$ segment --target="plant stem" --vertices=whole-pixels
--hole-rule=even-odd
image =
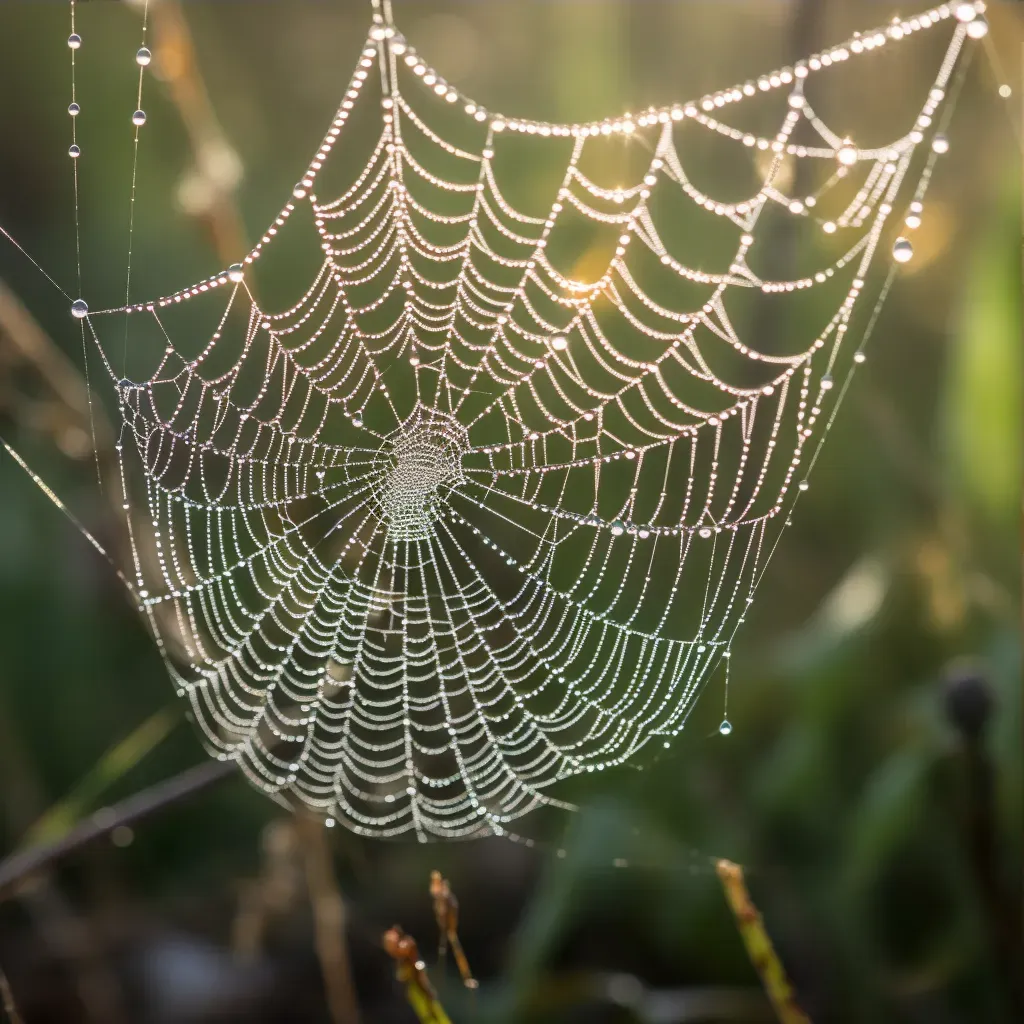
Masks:
[[[333,1024],[359,1024],[359,1013],[352,982],[350,963],[345,937],[345,906],[332,869],[331,854],[322,820],[303,811],[296,814],[296,827],[303,849],[307,887],[314,920],[315,945],[322,972],[329,1010]]]
[[[752,901],[740,866],[728,860],[718,860],[716,869],[745,946],[781,1024],[811,1024],[810,1019],[798,1005],[792,985],[765,929],[762,917]]]
[[[432,995],[425,990],[417,978],[414,971],[406,967],[400,967],[397,973],[399,981],[403,984],[407,1000],[421,1024],[453,1024],[441,1005]]]
[[[0,862],[0,901],[12,895],[26,879],[53,866],[62,859],[90,843],[108,834],[117,827],[135,823],[214,785],[235,774],[234,762],[211,761],[190,768],[179,774],[131,796],[111,807],[101,809],[56,840],[17,852]]]

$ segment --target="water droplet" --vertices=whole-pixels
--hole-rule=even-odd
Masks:
[[[74,102],[69,105],[68,110],[69,115],[73,117],[77,116],[80,112],[80,105]]]
[[[139,109],[134,112],[132,116],[132,123],[137,126],[143,126],[146,122],[147,116],[143,110]]]
[[[144,67],[149,65],[152,59],[152,53],[147,47],[143,46],[137,52],[135,57],[136,63],[140,66]]]
[[[363,420],[357,415],[353,417],[352,422],[353,426],[360,429],[363,425]]]
[[[983,18],[979,18],[967,24],[967,33],[970,38],[977,40],[987,36],[989,27],[987,21]]]
[[[71,158],[77,158],[81,155],[81,150],[79,146],[74,144],[69,147],[68,153]]]
[[[307,194],[306,188],[300,183],[299,183],[294,186],[292,193],[293,197],[297,199],[303,199]]]
[[[809,488],[809,483],[805,480],[798,483],[798,489],[802,492],[806,492]]]
[[[82,299],[76,299],[71,306],[71,312],[74,317],[80,319],[85,318],[88,314],[88,304]]]
[[[77,33],[72,33],[68,38],[67,43],[68,47],[74,50],[76,50],[82,46],[82,37]]]
[[[730,735],[733,729],[732,724],[727,719],[723,719],[719,727],[719,733],[724,736]]]
[[[826,374],[821,377],[820,385],[823,390],[830,390],[833,386],[833,379],[830,374]]]
[[[943,134],[939,133],[933,137],[931,149],[938,154],[943,154],[949,151],[949,142],[947,137]]]
[[[229,280],[235,283],[239,283],[243,281],[244,277],[244,269],[242,264],[237,263],[231,265],[228,269],[228,274]]]
[[[625,531],[625,525],[620,521],[613,521],[610,525],[610,530],[613,536],[621,536]]]
[[[858,159],[858,151],[851,143],[844,143],[838,150],[836,154],[839,163],[845,166],[850,166],[856,163]]]
[[[965,2],[957,5],[954,11],[955,17],[962,22],[969,22],[975,20],[977,13],[973,2]]]
[[[909,262],[913,256],[913,246],[909,240],[901,236],[896,239],[892,248],[892,255],[895,261],[901,263]]]
[[[1003,84],[999,86],[998,93],[1001,98],[1006,99],[1010,98],[1012,95],[1012,88],[1007,84]]]
[[[559,335],[552,338],[551,341],[551,345],[552,349],[560,351],[565,350],[568,346],[568,340],[563,336]]]

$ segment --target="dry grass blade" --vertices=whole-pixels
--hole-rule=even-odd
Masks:
[[[472,974],[458,935],[458,919],[459,905],[449,883],[438,870],[431,871],[430,889],[440,940],[439,953],[443,956],[447,946],[451,947],[452,953],[464,984],[467,988],[475,989],[479,986]]]
[[[797,1003],[795,993],[781,962],[765,929],[762,917],[752,901],[740,866],[728,860],[718,860],[716,869],[750,958],[761,979],[770,1001],[781,1024],[811,1024],[810,1019]]]

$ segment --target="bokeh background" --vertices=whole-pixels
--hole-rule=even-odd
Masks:
[[[434,962],[435,933],[427,887],[430,868],[444,870],[460,899],[463,943],[482,985],[471,999],[448,968],[431,973],[455,1022],[764,1022],[773,1019],[712,869],[717,856],[740,862],[807,1013],[817,1022],[995,1022],[1021,1019],[1019,922],[1022,813],[1019,518],[1021,451],[1021,11],[993,4],[989,42],[972,66],[915,242],[916,258],[891,292],[870,350],[733,654],[729,738],[717,735],[722,693],[708,690],[671,756],[589,786],[579,815],[545,822],[536,848],[501,840],[424,848],[307,829],[235,778],[85,849],[0,902],[0,960],[25,1022],[330,1022],[312,906],[340,890],[356,997],[366,1022],[413,1021],[379,938],[398,921]],[[204,754],[174,698],[156,653],[108,567],[5,453],[0,459],[0,855],[58,834],[117,800],[202,761]],[[149,124],[142,153],[135,246],[135,294],[158,294],[238,259],[279,206],[333,111],[368,27],[369,5],[354,0],[151,2],[154,73],[147,85]],[[779,65],[893,16],[892,4],[841,0],[475,0],[395,0],[396,15],[415,47],[466,92],[511,113],[568,121],[695,95]],[[80,349],[64,302],[4,239],[0,239],[0,430],[100,539],[114,537],[112,512],[96,482]],[[74,256],[66,110],[69,94],[66,3],[8,0],[0,6],[0,222],[61,282],[73,279]],[[82,217],[87,294],[122,287],[130,154],[121,116],[95,119],[97,161],[83,162]],[[79,2],[80,98],[102,112],[132,107],[140,4]],[[931,80],[930,50],[863,63],[860,82],[825,98],[831,114],[875,108]]]

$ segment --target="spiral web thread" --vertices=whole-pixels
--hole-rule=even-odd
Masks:
[[[558,780],[627,763],[652,739],[667,746],[682,729],[702,685],[723,664],[834,409],[833,373],[847,375],[864,354],[845,340],[888,219],[899,202],[914,227],[939,145],[910,176],[916,150],[949,118],[948,84],[963,43],[984,5],[949,4],[893,23],[784,69],[693,102],[581,125],[507,119],[472,102],[422,61],[380,5],[353,78],[328,133],[290,200],[243,264],[172,295],[84,317],[120,397],[122,486],[133,554],[129,585],[214,756],[235,760],[254,783],[284,802],[304,804],[364,835],[428,838],[507,834],[508,822],[542,805],[568,806],[548,791]],[[952,22],[952,38],[913,124],[887,145],[862,149],[835,133],[814,113],[808,88],[824,69]],[[830,287],[838,297],[828,321],[783,354],[758,350],[756,320],[743,341],[734,297],[789,297]],[[762,157],[758,189],[741,202],[720,202],[696,188],[685,171],[683,133],[707,133]],[[765,277],[756,239],[769,214],[843,239],[842,255],[792,281]],[[255,276],[281,247],[308,238],[317,248],[309,289],[294,303],[263,307]],[[684,203],[727,232],[731,253],[717,269],[695,269],[664,239],[665,225]],[[558,162],[542,206],[526,213],[501,184],[502,161],[521,144]],[[135,337],[156,333],[160,354],[148,372],[129,379],[103,344],[106,317],[127,313]],[[644,158],[630,183],[602,185],[584,169],[590,150],[613,143]],[[726,111],[775,96],[782,109],[775,134],[750,133],[725,123]],[[807,160],[826,172],[813,194],[785,195],[783,165]],[[587,272],[553,254],[586,229],[603,266]],[[366,157],[353,164],[346,123],[361,117],[375,126]]]

